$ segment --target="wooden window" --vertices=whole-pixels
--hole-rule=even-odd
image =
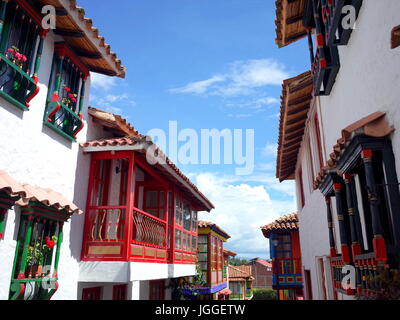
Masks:
[[[163,280],[153,280],[149,282],[149,300],[165,300],[165,281]]]
[[[21,207],[21,215],[18,234],[16,251],[14,261],[10,291],[10,300],[28,299],[39,300],[49,300],[54,293],[56,288],[55,287],[58,275],[58,260],[56,252],[59,254],[61,243],[63,222],[69,218],[69,214],[65,212],[60,212],[54,209],[31,201],[27,207]],[[25,283],[25,294],[18,279],[32,279],[32,281]],[[50,287],[42,286],[42,282],[44,278],[49,279]],[[57,217],[64,217],[64,220],[57,220],[49,218],[49,215]]]
[[[176,244],[179,240],[181,244],[179,248],[176,245],[176,249],[184,251],[190,253],[197,253],[197,211],[194,211],[190,202],[183,197],[183,196],[176,192],[175,195],[175,229],[180,231],[179,232],[175,231],[176,233],[176,237],[180,236],[181,240],[176,238]]]
[[[145,199],[144,204],[144,211],[157,217],[163,220],[165,220],[165,202],[164,204],[165,198],[165,192],[162,190],[158,190],[155,188],[150,187],[146,187],[144,190]]]
[[[200,269],[202,270],[204,275],[206,275],[208,270],[208,236],[206,235],[199,235],[198,240],[199,241],[198,246],[198,257]]]
[[[127,285],[125,284],[121,285],[117,285],[113,286],[113,300],[127,300]]]
[[[102,287],[94,287],[92,288],[84,288],[82,291],[82,300],[101,300],[102,296]]]
[[[37,74],[40,64],[40,59],[35,60],[36,54],[41,54],[44,35],[41,29],[41,16],[36,12],[34,8],[25,1],[14,0],[9,2],[3,1],[0,2],[0,23],[3,27],[0,36],[0,96],[4,98],[22,110],[28,110],[30,100],[38,93],[37,80]],[[36,52],[36,45],[40,33],[41,37],[41,41]]]
[[[49,90],[46,109],[44,119],[44,124],[64,137],[71,141],[76,141],[76,136],[83,127],[82,114],[82,110],[84,101],[85,85],[86,80],[89,75],[89,69],[65,43],[56,43],[55,50],[49,84]]]

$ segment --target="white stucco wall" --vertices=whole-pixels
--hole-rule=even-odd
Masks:
[[[54,51],[54,42],[56,38],[51,31],[46,37],[39,75],[40,93],[31,101],[29,111],[23,112],[0,97],[0,100],[0,158],[0,169],[7,171],[15,180],[44,188],[50,188],[62,194],[84,210],[85,208],[90,156],[82,154],[79,148],[79,142],[83,142],[93,138],[104,136],[101,127],[92,125],[89,133],[87,123],[88,116],[87,110],[90,93],[90,78],[87,82],[83,114],[85,122],[85,127],[78,135],[78,143],[71,143],[61,136],[43,125],[43,118],[48,90],[47,90]],[[64,226],[64,239],[62,247],[59,268],[59,289],[52,299],[76,299],[82,238],[83,216],[74,215]],[[8,214],[5,239],[0,242],[0,254],[2,265],[0,276],[0,299],[7,299],[10,284],[11,272],[15,249],[19,214],[17,209],[17,215],[11,209]]]
[[[86,282],[124,282],[134,281],[153,280],[191,276],[196,274],[196,269],[195,265],[177,264],[146,263],[132,262],[102,262],[82,261],[80,264],[79,281]]]
[[[339,47],[341,67],[336,79],[336,82],[330,95],[320,97],[320,111],[319,115],[321,123],[323,151],[327,160],[337,141],[341,136],[341,130],[350,124],[376,111],[386,112],[388,121],[397,129],[392,137],[393,149],[397,160],[400,156],[400,138],[398,133],[400,120],[400,93],[398,89],[400,81],[400,48],[390,50],[390,42],[391,30],[399,24],[398,13],[400,9],[400,2],[396,0],[387,0],[381,1],[365,0],[362,5],[357,23],[357,28],[353,32],[348,45]],[[302,166],[305,201],[305,205],[302,210],[299,204],[300,220],[300,235],[303,267],[311,271],[313,299],[321,299],[318,284],[315,257],[329,255],[328,229],[326,217],[326,207],[323,196],[319,191],[309,192],[310,188],[309,183],[310,172],[303,142],[298,165]],[[332,204],[336,235],[337,248],[340,253],[340,246],[336,215],[335,203],[333,200]],[[396,161],[396,170],[400,173],[400,161]],[[350,297],[339,294],[339,299],[353,299]],[[299,190],[297,186],[297,195],[299,200]]]

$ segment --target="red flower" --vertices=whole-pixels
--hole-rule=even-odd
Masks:
[[[27,57],[24,55],[22,55],[22,61],[25,62],[27,61]]]
[[[72,98],[70,99],[74,98],[74,94],[70,93],[68,94],[68,98]]]
[[[71,97],[71,101],[75,103],[77,102],[77,100],[74,96],[72,99]]]
[[[45,238],[46,246],[49,247],[51,250],[55,245],[55,241],[49,239],[51,238],[47,237]]]
[[[16,51],[14,50],[16,49],[10,48],[9,47],[8,52],[12,53]]]
[[[0,239],[4,239],[2,238],[4,237],[2,233],[0,233]]]
[[[68,92],[69,92],[72,90],[68,87],[64,87],[64,90]]]

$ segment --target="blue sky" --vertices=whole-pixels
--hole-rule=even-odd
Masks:
[[[124,80],[95,76],[91,93],[91,105],[124,115],[141,133],[147,133],[150,129],[159,128],[167,131],[169,121],[178,121],[178,129],[191,128],[199,132],[203,129],[255,129],[255,171],[249,176],[236,176],[233,165],[178,165],[216,205],[216,209],[210,213],[200,215],[201,219],[214,221],[233,236],[225,246],[235,251],[242,257],[268,257],[267,242],[258,228],[283,214],[295,211],[294,189],[292,181],[281,184],[275,179],[275,162],[282,80],[299,74],[309,69],[309,62],[307,44],[305,39],[280,50],[275,44],[275,1],[255,0],[120,0],[111,5],[109,1],[79,0],[78,4],[85,8],[87,16],[93,19],[95,25],[127,68],[127,76]]]

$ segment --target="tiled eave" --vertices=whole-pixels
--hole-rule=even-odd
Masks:
[[[307,34],[307,30],[303,24],[303,18],[305,3],[306,0],[276,0],[276,18],[275,22],[276,28],[276,42],[279,47],[283,47],[288,45],[306,36]]]
[[[179,186],[198,203],[200,203],[202,207],[201,211],[211,211],[215,206],[208,200],[190,180],[187,176],[183,174],[169,158],[152,142],[150,138],[140,134],[132,137],[110,138],[92,141],[81,144],[81,146],[84,152],[121,151],[136,151],[150,157],[151,154],[153,163],[155,163],[154,168],[169,180],[174,182]]]
[[[204,228],[208,228],[212,230],[220,235],[226,239],[230,239],[230,235],[217,225],[215,223],[207,221],[203,221],[199,220],[198,223],[198,227],[199,229]]]
[[[85,16],[85,10],[77,5],[77,0],[35,0],[36,7],[40,8],[46,5],[51,5],[55,7],[57,13],[56,28],[53,32],[63,37],[67,44],[79,57],[92,72],[113,76],[117,76],[123,78],[125,77],[125,68],[115,53],[111,50],[111,46],[105,42],[105,39],[99,34],[99,30],[93,26],[93,21]]]
[[[325,166],[321,170],[317,176],[313,184],[314,189],[320,188],[325,178],[329,173],[336,172],[336,166],[344,150],[355,135],[363,135],[375,138],[382,138],[387,136],[394,132],[394,128],[389,125],[386,119],[386,113],[382,112],[375,112],[351,124],[342,130],[342,136],[337,140],[337,144],[333,145],[333,152],[330,154]]]
[[[293,179],[296,166],[298,154],[303,137],[309,109],[312,97],[313,85],[313,80],[311,72],[306,72],[298,76],[284,81],[282,87],[279,132],[276,177],[281,181]]]
[[[281,217],[273,222],[262,227],[261,228],[263,235],[267,238],[269,238],[271,233],[276,232],[287,232],[298,231],[299,227],[298,213],[292,213]]]

